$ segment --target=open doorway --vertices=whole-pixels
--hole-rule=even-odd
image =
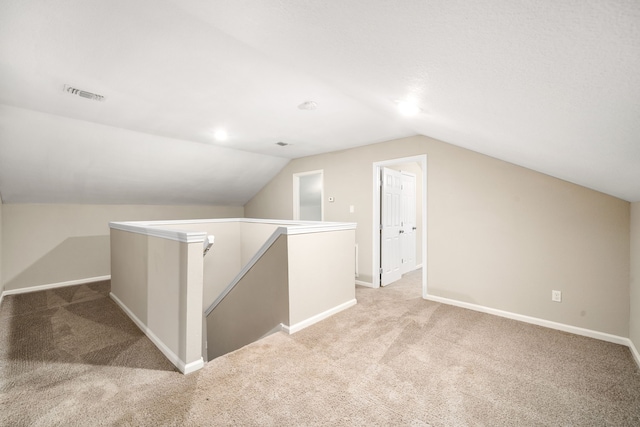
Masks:
[[[323,187],[323,170],[312,171],[293,174],[293,220],[318,221],[324,221],[323,196],[324,192]]]
[[[422,297],[427,296],[427,155],[409,157],[382,161],[373,163],[373,234],[372,238],[373,248],[373,287],[379,287],[398,279],[401,275],[414,269],[422,267]],[[406,191],[412,184],[410,175],[414,175],[414,193],[417,197],[410,198],[411,191]],[[416,210],[420,213],[418,221],[411,218],[411,212]],[[408,165],[414,165],[413,171],[402,171],[403,168],[411,169]],[[411,244],[415,251],[412,255]],[[412,244],[413,238],[417,242]],[[419,204],[415,204],[417,198]]]

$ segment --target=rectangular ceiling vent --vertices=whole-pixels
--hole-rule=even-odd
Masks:
[[[72,87],[68,85],[64,85],[64,91],[70,94],[75,95],[92,100],[97,101],[105,101],[105,97],[97,94]]]

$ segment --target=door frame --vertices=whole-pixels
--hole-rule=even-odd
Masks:
[[[421,225],[422,229],[421,250],[422,284],[422,297],[426,298],[428,294],[427,279],[427,181],[427,154],[420,155],[374,162],[373,165],[373,172],[372,183],[373,193],[372,238],[372,284],[374,288],[380,288],[380,256],[381,252],[380,243],[380,210],[381,206],[380,189],[380,185],[382,174],[382,168],[386,166],[390,166],[403,163],[416,162],[420,164],[422,169],[422,214]]]

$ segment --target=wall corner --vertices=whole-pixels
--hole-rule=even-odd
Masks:
[[[629,337],[632,344],[632,348],[636,349],[640,348],[640,202],[631,203],[630,222],[630,284],[629,288],[630,294],[629,300],[630,304]],[[640,360],[638,360],[637,349],[634,356],[640,367]]]
[[[3,203],[1,193],[0,196],[0,304],[1,304],[5,287],[3,277],[2,271],[3,259],[2,261],[3,255],[3,243],[2,232],[3,222],[2,217]]]

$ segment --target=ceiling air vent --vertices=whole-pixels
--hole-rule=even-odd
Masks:
[[[68,93],[74,95],[75,95],[92,100],[97,101],[104,101],[105,97],[97,94],[72,87],[68,85],[64,85],[64,86],[63,90]]]

